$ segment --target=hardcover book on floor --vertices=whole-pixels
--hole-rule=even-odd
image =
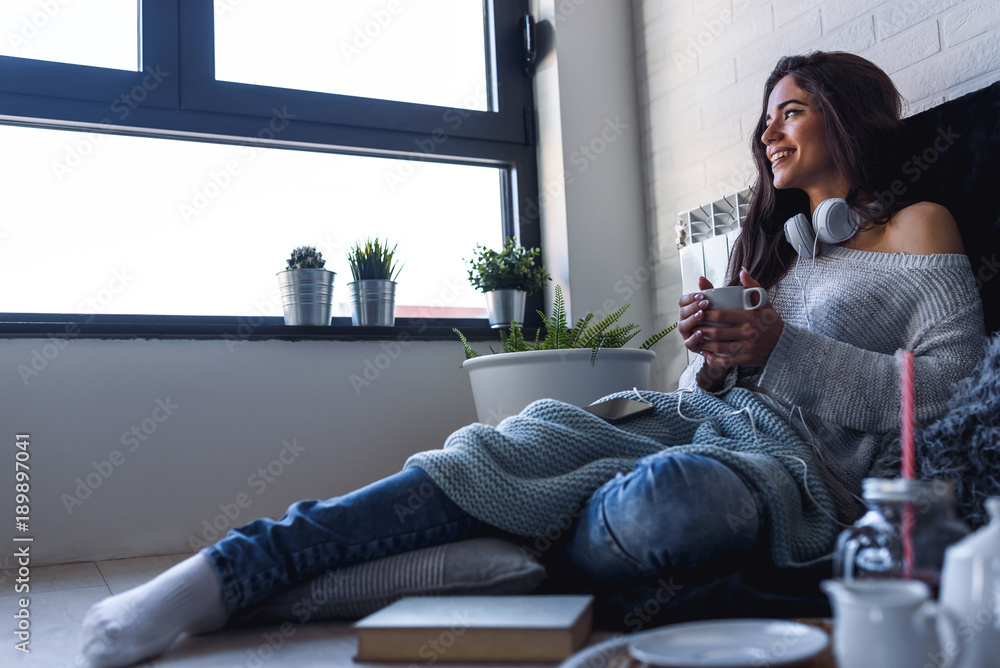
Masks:
[[[523,660],[554,661],[566,658],[582,647],[592,630],[593,616],[591,596],[571,595],[529,596],[461,596],[404,598],[357,622],[354,627],[358,640],[357,660],[410,660],[429,661],[490,660]]]

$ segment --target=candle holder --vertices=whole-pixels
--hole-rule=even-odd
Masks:
[[[849,580],[868,578],[899,579],[916,579],[925,582],[937,597],[946,548],[969,533],[969,528],[955,515],[955,495],[953,483],[940,480],[922,481],[918,480],[869,478],[863,481],[863,495],[869,511],[852,526],[840,534],[834,556],[834,576]]]

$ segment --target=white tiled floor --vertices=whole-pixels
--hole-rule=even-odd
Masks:
[[[18,609],[18,596],[11,585],[0,588],[0,619],[8,621],[0,623],[0,666],[25,666],[51,668],[76,668],[75,655],[79,645],[82,620],[89,607],[109,595],[121,593],[150,579],[189,555],[168,555],[152,557],[36,567],[31,572],[30,612],[31,630],[30,655],[14,649],[13,615]],[[181,638],[168,653],[138,666],[142,668],[226,668],[233,667],[258,668],[271,667],[320,668],[383,666],[391,664],[361,663],[353,661],[357,643],[349,622],[319,622],[294,626],[292,632],[284,636],[278,632],[278,626],[229,629],[211,635]],[[465,664],[448,663],[448,668],[463,668]],[[502,668],[506,664],[491,663],[489,668]],[[531,668],[531,664],[519,663],[516,668]],[[8,572],[4,583],[13,582]],[[540,664],[550,668],[554,664]]]

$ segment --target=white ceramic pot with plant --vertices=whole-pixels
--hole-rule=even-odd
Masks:
[[[324,269],[325,263],[321,253],[314,246],[302,246],[293,250],[287,262],[287,269],[277,273],[285,325],[330,325],[331,313],[335,272]]]
[[[591,314],[579,319],[572,328],[568,326],[561,287],[556,285],[552,316],[542,315],[545,332],[544,340],[540,334],[533,343],[526,340],[518,323],[512,323],[508,332],[501,331],[500,350],[491,348],[492,355],[479,355],[459,331],[455,330],[462,341],[467,356],[461,367],[468,371],[479,422],[495,425],[504,418],[516,414],[536,399],[549,398],[584,407],[609,394],[634,388],[648,389],[655,353],[649,348],[677,327],[676,323],[649,337],[637,349],[621,347],[638,334],[638,324],[619,325],[619,321],[628,308],[628,304],[595,323]]]
[[[401,268],[395,260],[397,246],[388,247],[388,242],[377,239],[368,239],[355,245],[348,253],[348,260],[354,280],[347,287],[352,308],[352,325],[357,326],[393,326],[395,319],[395,301],[396,279]]]
[[[469,282],[485,295],[490,326],[494,328],[509,327],[512,321],[523,325],[526,297],[537,290],[544,288],[550,278],[543,267],[538,263],[540,249],[520,247],[513,238],[508,238],[499,252],[477,244],[473,257],[469,262]]]

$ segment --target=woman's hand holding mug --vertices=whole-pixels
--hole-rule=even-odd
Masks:
[[[764,366],[780,337],[784,323],[767,299],[766,294],[745,268],[739,275],[744,290],[737,291],[736,302],[727,294],[726,308],[718,309],[712,306],[713,286],[705,277],[699,279],[700,292],[684,295],[680,298],[679,329],[686,348],[705,357],[705,366],[698,380],[701,387],[711,390],[721,389],[726,370],[735,366]],[[758,293],[759,300],[754,303],[748,289]]]

